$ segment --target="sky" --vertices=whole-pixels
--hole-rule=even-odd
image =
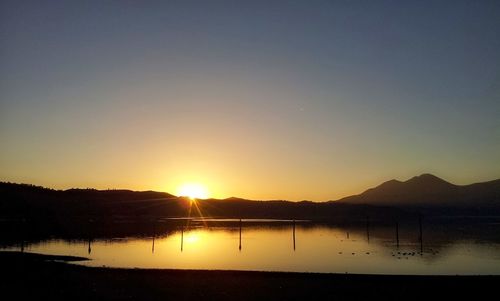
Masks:
[[[75,187],[112,188],[167,191],[175,194],[183,184],[196,183],[205,186],[210,196],[221,198],[235,196],[255,199],[330,200],[357,193],[393,178],[404,180],[423,173],[432,173],[456,184],[466,184],[500,178],[500,1],[126,1],[2,1],[0,8],[0,181],[29,183],[60,189]]]

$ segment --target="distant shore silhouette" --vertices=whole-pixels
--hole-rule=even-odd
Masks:
[[[391,180],[357,195],[346,197],[336,201],[320,202],[303,201],[299,202],[292,202],[280,200],[264,201],[255,201],[237,198],[197,200],[196,204],[198,209],[189,213],[215,217],[250,218],[283,218],[321,220],[357,219],[369,215],[374,218],[390,216],[403,216],[411,212],[422,212],[426,214],[469,215],[481,216],[500,213],[500,179],[492,181],[462,186],[454,185],[430,174],[424,174],[403,182]],[[1,182],[0,187],[0,205],[2,218],[32,219],[42,215],[47,219],[53,218],[78,217],[102,217],[125,216],[137,218],[148,216],[188,216],[191,201],[185,198],[162,192],[146,191],[81,189],[55,190],[27,184],[18,184]]]

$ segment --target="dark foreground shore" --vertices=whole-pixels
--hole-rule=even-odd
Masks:
[[[1,298],[5,300],[43,299],[88,300],[104,299],[127,300],[133,299],[144,300],[307,300],[315,299],[336,300],[359,300],[369,298],[380,298],[384,300],[424,300],[440,298],[466,298],[495,299],[498,294],[499,276],[395,276],[299,273],[225,271],[173,270],[90,268],[66,263],[85,259],[66,256],[51,256],[14,252],[0,252],[1,276],[0,280]]]

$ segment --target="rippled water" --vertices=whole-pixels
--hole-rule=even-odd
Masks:
[[[445,235],[440,238],[434,237],[433,233],[429,233],[427,242],[424,237],[422,245],[414,232],[401,229],[399,247],[392,229],[382,228],[372,228],[369,233],[362,229],[348,229],[336,227],[314,226],[299,223],[295,226],[282,220],[273,225],[260,226],[259,221],[247,220],[242,224],[241,231],[239,226],[196,226],[151,237],[96,240],[69,240],[56,239],[27,244],[23,246],[24,251],[48,254],[83,256],[92,259],[79,264],[92,266],[152,268],[246,270],[351,273],[384,274],[500,274],[500,243],[493,241],[485,241],[478,239],[448,240]],[[5,250],[18,250],[20,246],[9,246]]]

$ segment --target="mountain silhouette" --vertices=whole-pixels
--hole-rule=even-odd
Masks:
[[[453,207],[500,206],[500,179],[487,182],[464,185],[455,185],[431,174],[422,174],[403,182],[394,179],[383,183],[376,187],[369,189],[358,195],[346,197],[336,201],[341,203],[377,205],[402,207],[409,206],[432,206]]]

